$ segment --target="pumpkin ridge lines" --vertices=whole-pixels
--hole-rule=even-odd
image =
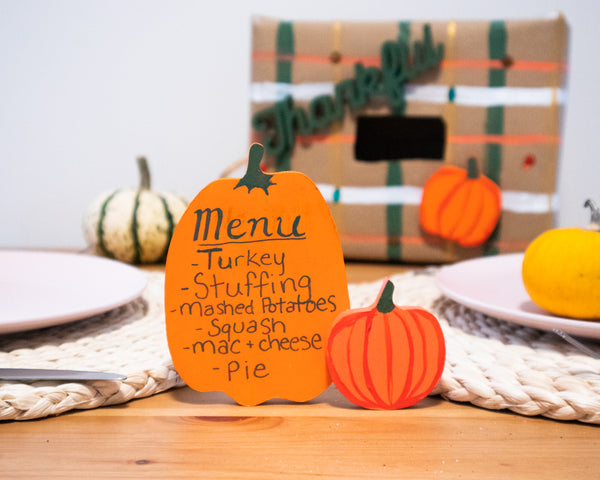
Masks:
[[[453,231],[453,236],[455,240],[462,244],[462,239],[466,237],[470,237],[477,229],[483,209],[483,204],[473,200],[478,198],[478,186],[479,184],[469,180],[468,185],[469,190],[462,210],[465,214],[460,221],[455,224],[455,228]],[[460,230],[457,234],[458,227],[464,225],[464,229]]]
[[[327,346],[326,357],[330,375],[334,384],[339,387],[338,385],[342,385],[341,377],[336,366],[336,363],[331,353],[334,347],[336,337],[342,329],[339,322],[338,324],[334,324],[327,342]]]
[[[432,314],[430,318],[433,327],[435,332],[438,345],[437,351],[438,355],[438,363],[441,359],[442,363],[441,368],[439,368],[436,374],[432,379],[430,386],[432,391],[440,380],[445,366],[446,352],[446,346],[444,334],[438,319]]]
[[[161,252],[160,261],[164,261],[166,258],[174,230],[175,224],[173,216],[166,199],[163,195],[157,193],[157,195],[161,201],[163,205],[165,214],[168,224],[168,229],[166,235],[166,239],[165,246],[162,253]]]
[[[110,251],[106,245],[104,235],[104,221],[105,221],[108,208],[108,205],[113,199],[121,190],[117,189],[105,199],[101,207],[97,227],[97,234],[98,242],[97,246],[102,252],[104,254],[110,258],[115,258],[115,255]]]
[[[393,396],[394,389],[393,388],[394,381],[393,368],[393,349],[391,329],[390,325],[390,321],[387,317],[384,318],[385,324],[385,335],[386,357],[386,362],[388,377],[388,386],[387,384],[388,392],[388,406],[393,405],[394,401]]]
[[[440,221],[439,210],[443,205],[447,203],[449,195],[462,180],[466,173],[458,167],[450,165],[443,168],[437,171],[428,179],[423,188],[423,192],[422,199],[419,211],[420,222],[424,229],[430,233],[439,234],[440,230]],[[444,188],[442,188],[446,183],[450,183],[450,192],[443,194]],[[438,194],[439,190],[443,193]]]
[[[398,397],[402,399],[406,398],[408,391],[409,391],[412,380],[414,361],[414,356],[413,339],[412,335],[403,315],[406,310],[402,309],[401,311],[394,311],[399,318],[402,326],[406,334],[408,350],[409,350],[408,358],[410,359],[409,364],[407,370],[404,388]]]
[[[166,263],[165,240],[169,220],[167,213],[171,216],[173,224],[170,230],[173,232],[188,202],[178,195],[165,192],[159,192],[150,188],[150,175],[147,160],[143,157],[137,157],[141,184],[136,188],[119,187],[103,192],[93,200],[84,213],[83,220],[84,234],[86,242],[98,254],[130,264],[137,263]],[[140,252],[136,261],[135,237],[137,237]],[[138,211],[135,217],[133,213],[135,208],[136,198]]]
[[[456,194],[463,186],[464,177],[463,179],[462,177],[444,197],[439,203],[439,208],[437,211],[437,229],[434,233],[438,234],[443,233],[441,230],[442,218],[445,218],[445,213],[449,207],[452,200]]]
[[[363,373],[365,377],[365,382],[368,390],[374,399],[374,403],[379,406],[387,404],[381,397],[377,391],[369,368],[370,364],[368,354],[371,337],[371,333],[374,321],[376,316],[380,316],[374,313],[368,317],[366,321],[365,332],[365,338],[363,352]],[[378,322],[381,319],[377,319]]]
[[[479,179],[479,183],[482,187],[496,198],[497,196],[499,199],[501,204],[501,194],[499,197],[497,194],[498,189],[498,185],[486,176],[480,176]]]
[[[474,182],[478,189],[479,204],[480,208],[476,226],[468,234],[463,237],[462,245],[470,247],[481,245],[487,243],[486,251],[493,247],[490,242],[493,242],[493,238],[497,236],[497,231],[500,226],[500,218],[502,211],[502,192],[499,186],[496,182],[484,175],[480,175]]]
[[[347,399],[364,408],[391,410],[403,408],[413,405],[431,393],[442,375],[445,359],[445,341],[439,321],[435,315],[419,306],[395,306],[392,311],[382,312],[377,310],[378,298],[369,308],[350,310],[350,314],[341,317],[333,326],[328,344],[328,362],[339,360],[330,371],[335,384]]]
[[[445,339],[438,320],[434,315],[429,312],[425,312],[421,317],[424,321],[428,322],[434,331],[437,344],[437,358],[438,364],[441,358],[445,362]],[[419,396],[419,400],[425,396],[422,396],[422,392],[431,392],[435,387],[439,381],[442,375],[444,367],[443,363],[441,367],[437,369],[435,375],[431,377],[430,381],[426,384],[424,383],[427,378],[424,374],[423,376],[422,383]],[[424,347],[427,347],[426,343]]]
[[[432,389],[435,387],[442,377],[445,365],[446,355],[446,346],[444,334],[438,319],[434,317],[436,324],[436,328],[435,329],[438,342],[438,361],[442,358],[442,365],[432,381]]]
[[[437,342],[437,361],[443,360],[441,367],[437,369],[436,373],[431,379],[431,380],[424,390],[425,391],[431,392],[435,387],[439,381],[443,373],[445,362],[446,351],[445,342],[445,338],[442,330],[438,320],[433,314],[424,316],[431,324],[435,333]]]
[[[396,309],[391,312],[397,323],[399,323],[406,333],[407,344],[409,345],[409,353],[408,358],[412,360],[412,344],[410,341],[410,337],[405,320],[404,315],[405,307],[396,307]],[[406,392],[406,387],[409,383],[410,378],[409,376],[412,371],[412,366],[410,365],[406,370],[407,376],[404,380],[405,382],[404,389],[395,395],[393,389],[391,389],[389,409],[396,409],[395,405],[402,401]],[[393,349],[392,336],[390,327],[390,337],[389,335],[390,344]],[[398,378],[398,372],[393,376]]]
[[[141,248],[138,231],[139,226],[138,217],[137,218],[140,202],[141,188],[136,194],[134,202],[134,206],[132,214],[131,231],[134,247],[134,251],[133,264],[139,264],[141,260]]]
[[[427,362],[427,346],[425,330],[421,322],[422,316],[418,316],[416,312],[409,311],[408,313],[411,317],[418,333],[421,346],[420,351],[421,349],[423,365],[426,366]],[[419,395],[419,393],[423,391],[423,384],[426,378],[427,368],[424,367],[417,382],[415,382],[412,388],[409,393],[410,397],[414,398]]]
[[[478,235],[478,231],[481,232],[481,231],[486,232],[488,231],[488,223],[486,222],[487,218],[484,214],[484,209],[486,200],[483,199],[479,202],[477,202],[478,208],[477,215],[478,216],[474,218],[474,222],[470,229],[461,236],[462,240],[462,245],[467,246],[472,246],[473,242],[472,238],[474,235],[477,240],[482,235]],[[479,184],[481,196],[485,199],[486,192],[484,188]],[[489,230],[488,237],[491,234],[495,227],[495,223]]]
[[[466,247],[479,246],[497,230],[502,207],[502,193],[497,184],[487,177],[475,171],[476,162],[470,157],[467,171],[458,167],[448,166],[444,167],[432,174],[423,187],[423,193],[419,213],[419,220],[421,228],[427,232],[455,242]]]
[[[494,229],[495,229],[499,222],[499,218],[501,214],[502,210],[502,192],[496,183],[486,177],[482,177],[483,181],[481,184],[489,195],[493,198],[495,208],[497,209],[497,218],[494,226],[492,229],[492,233]]]
[[[351,358],[352,356],[351,339],[357,327],[358,320],[349,326],[350,330],[346,346],[346,362],[349,367],[349,379],[355,393],[350,396],[360,399],[358,403],[363,402],[366,404],[370,404],[374,403],[369,399],[365,397],[360,388],[357,384],[355,376],[353,372]]]
[[[473,191],[476,187],[474,183],[468,179],[460,186],[465,190],[464,199],[460,206],[460,210],[462,213],[461,217],[455,219],[451,229],[448,233],[450,239],[457,241],[460,239],[459,233],[461,233],[460,227],[464,224],[468,224],[467,220],[476,225],[476,219],[474,215],[470,215],[471,212],[469,208],[472,202],[473,195]]]
[[[352,365],[350,360],[352,352],[351,345],[351,338],[358,323],[363,321],[364,317],[357,315],[351,315],[347,317],[339,320],[332,328],[328,342],[328,352],[330,372],[332,379],[340,392],[349,400],[357,405],[362,405],[368,408],[375,408],[377,407],[373,402],[363,395],[361,390],[357,384],[351,368]],[[349,379],[346,375],[343,379],[336,365],[336,360],[329,354],[337,340],[344,330],[348,331],[347,336],[344,340],[345,342],[345,358],[343,361],[348,367],[348,371]],[[346,385],[351,384],[352,390]],[[372,312],[368,312],[367,315],[372,315]]]

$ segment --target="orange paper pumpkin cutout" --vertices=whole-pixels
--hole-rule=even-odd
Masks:
[[[332,328],[328,341],[327,361],[334,384],[347,399],[360,406],[371,409],[398,409],[414,405],[429,394],[437,384],[442,374],[445,360],[445,340],[437,319],[429,312],[419,307],[399,307],[394,305],[392,298],[394,286],[390,281],[386,281],[375,303],[367,308],[349,310],[340,314]]]
[[[165,301],[167,337],[175,368],[189,386],[200,391],[224,391],[240,404],[256,405],[272,398],[307,401],[320,394],[331,382],[326,363],[326,339],[334,318],[349,305],[345,268],[340,242],[328,207],[316,186],[307,176],[296,172],[283,172],[270,175],[261,172],[259,166],[263,153],[262,145],[254,144],[250,149],[248,171],[242,179],[218,179],[204,188],[190,204],[175,230],[166,262]]]
[[[428,232],[456,242],[463,246],[470,247],[481,245],[490,236],[497,224],[501,213],[501,192],[498,186],[492,181],[479,173],[475,158],[469,158],[467,170],[454,166],[445,166],[436,171],[425,184],[420,208],[420,223],[423,229]]]

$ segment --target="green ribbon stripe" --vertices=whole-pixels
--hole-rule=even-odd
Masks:
[[[390,260],[401,260],[401,245],[402,225],[403,209],[402,205],[386,205],[387,252],[387,255]],[[397,160],[388,162],[388,168],[386,182],[388,186],[395,185],[402,185],[403,181],[402,168],[400,161]],[[399,43],[406,45],[410,45],[410,22],[404,21],[399,23],[399,34],[398,39]],[[396,111],[395,114],[402,115],[406,112],[404,107],[401,112]]]
[[[277,56],[276,73],[276,82],[281,83],[292,83],[292,58],[284,58],[294,54],[294,35],[292,22],[286,21],[279,22],[276,39],[276,52]],[[276,157],[276,171],[282,171],[291,170],[291,151],[288,151]]]
[[[500,20],[490,22],[488,37],[489,58],[495,60],[502,60],[506,58],[507,54],[507,34],[505,22]],[[486,159],[485,172],[486,176],[499,185],[502,165],[502,146],[499,144],[486,144]],[[504,132],[504,106],[492,106],[487,108],[485,130],[486,134],[497,135],[502,135]],[[488,85],[491,87],[504,87],[506,84],[506,68],[494,68],[489,71]],[[493,244],[499,236],[498,225],[486,243],[484,255],[494,255],[498,253],[498,248]]]
[[[489,50],[489,58],[493,60],[503,60],[507,54],[507,36],[506,27],[504,21],[491,21],[488,34]],[[487,144],[486,149],[487,157],[486,168],[486,176],[498,184],[500,183],[501,160],[502,148],[500,144]],[[504,108],[501,106],[493,106],[487,108],[486,122],[485,129],[486,134],[503,135],[504,115]],[[505,68],[495,68],[489,70],[489,76],[488,85],[491,87],[504,87],[506,84],[506,72]]]

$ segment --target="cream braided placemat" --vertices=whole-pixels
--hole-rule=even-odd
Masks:
[[[74,409],[87,409],[124,403],[132,399],[145,397],[184,384],[173,367],[167,345],[164,322],[163,299],[164,273],[147,273],[148,284],[141,298],[122,307],[73,323],[27,332],[0,336],[0,366],[9,367],[93,370],[119,373],[127,375],[127,379],[119,382],[103,381],[68,383],[41,381],[26,383],[0,381],[0,420],[24,420],[59,414]]]
[[[486,316],[459,305],[441,295],[430,271],[393,275],[396,305],[421,305],[438,315],[446,338],[447,358],[443,376],[433,393],[451,400],[470,403],[488,409],[507,409],[523,415],[541,415],[556,419],[600,423],[600,361],[581,354],[554,334],[520,326]],[[0,336],[0,366],[79,369],[110,371],[126,374],[128,378],[121,382],[103,381],[76,383],[40,382],[0,382],[0,420],[24,420],[59,414],[74,409],[86,409],[123,403],[135,398],[142,398],[183,384],[173,367],[167,347],[164,325],[163,300],[164,274],[153,272],[147,274],[149,282],[142,298],[115,310],[73,323],[29,332]],[[378,282],[349,285],[352,308],[368,306],[373,302],[382,284]]]

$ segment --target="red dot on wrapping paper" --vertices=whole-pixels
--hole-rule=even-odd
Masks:
[[[523,159],[522,165],[524,169],[528,169],[534,166],[536,162],[536,159],[534,155],[527,155],[524,160]]]

